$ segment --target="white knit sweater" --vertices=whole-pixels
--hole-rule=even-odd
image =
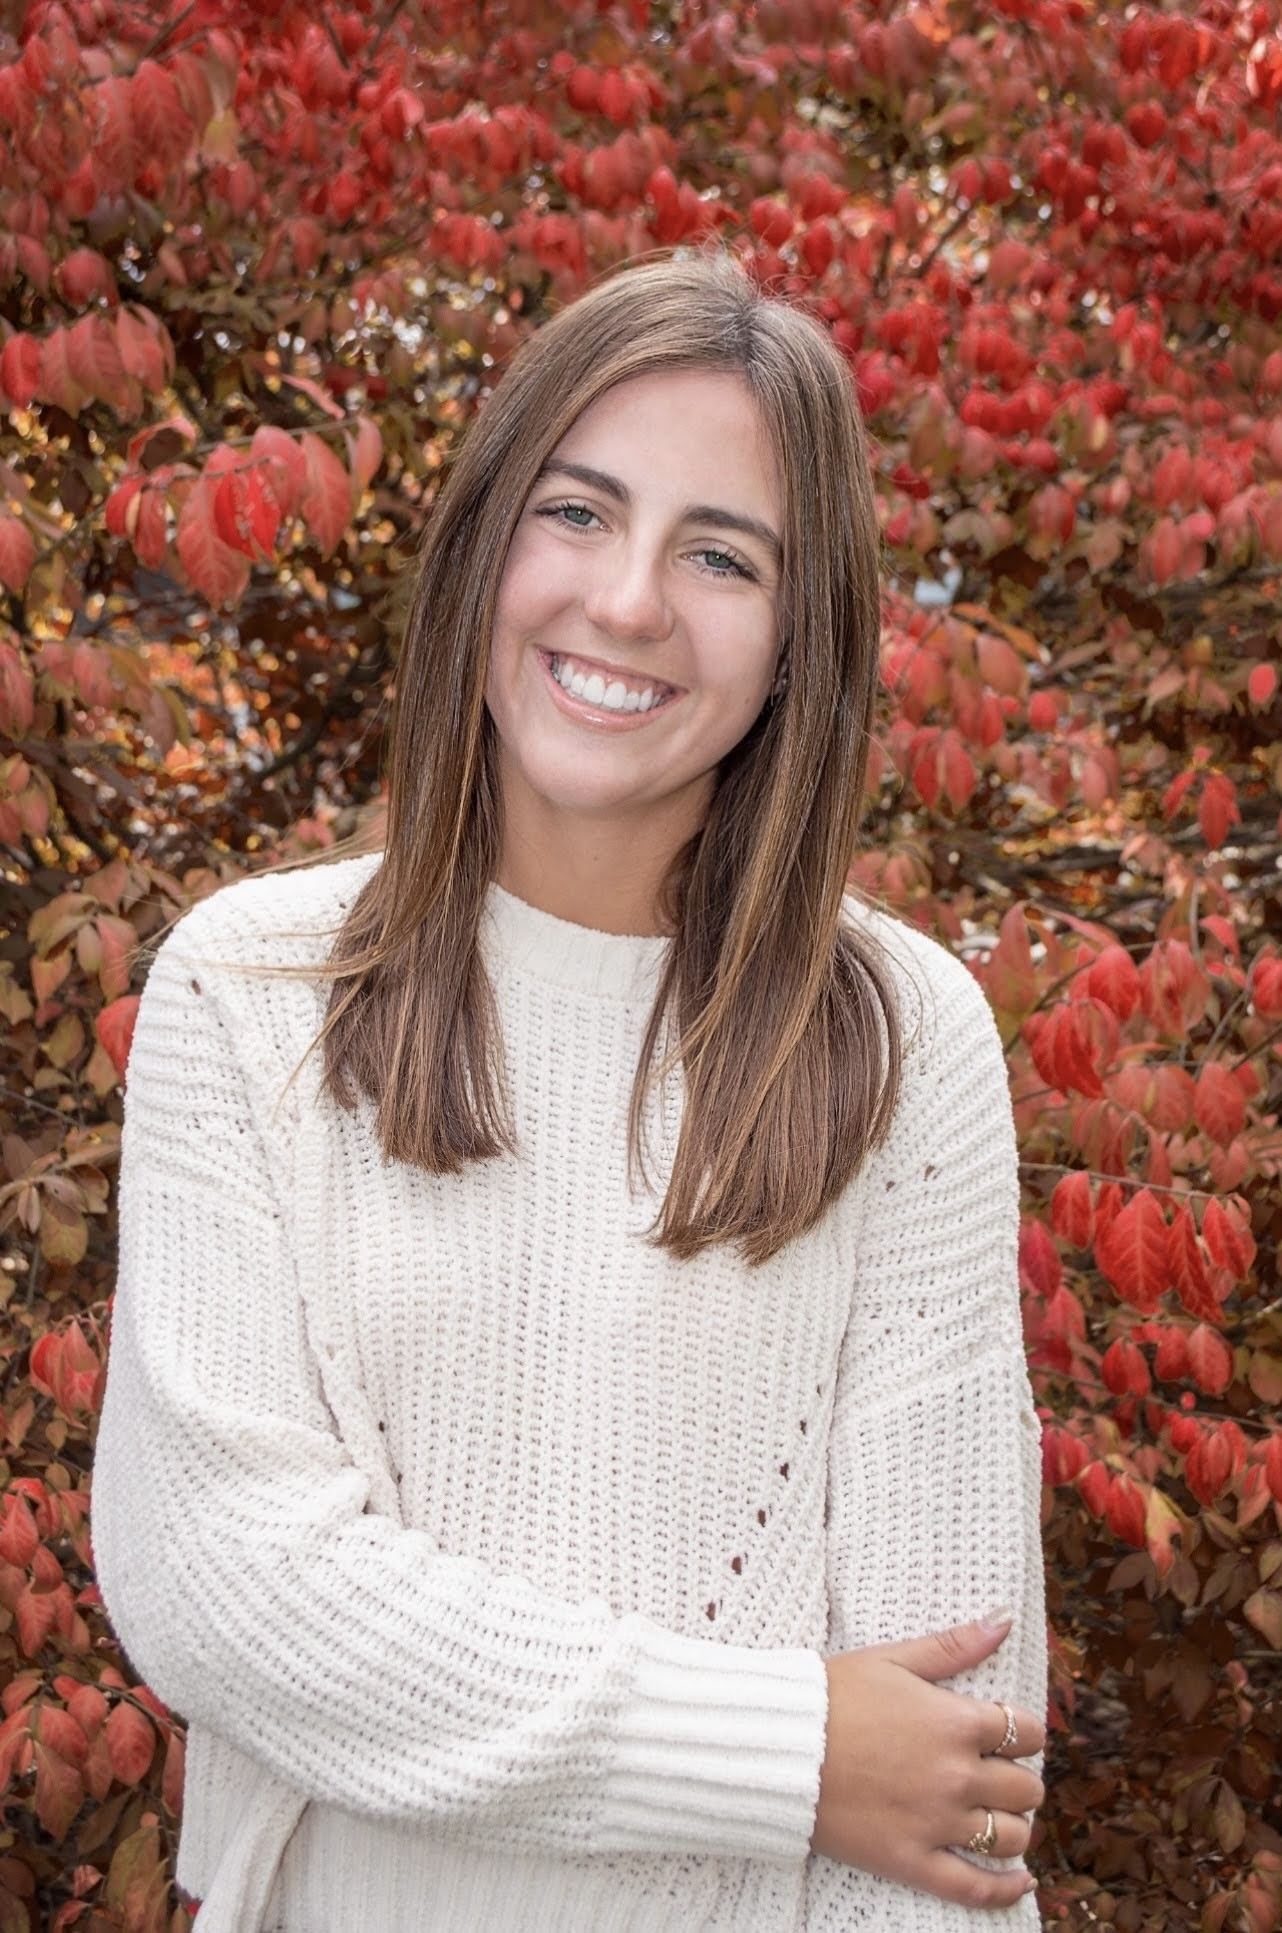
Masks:
[[[824,1655],[939,1629],[1004,1602],[1017,1613],[1005,1644],[949,1688],[1046,1709],[1039,1433],[1023,1357],[1017,1281],[1018,1166],[1001,1044],[982,992],[961,962],[913,928],[846,902],[893,947],[912,1040],[893,1134],[819,1226],[754,1272],[723,1246],[683,1265],[640,1239],[661,1197],[628,1194],[625,1108],[665,940],[582,929],[491,887],[482,937],[500,1008],[520,1151],[447,1178],[382,1161],[367,1102],[352,1116],[319,1100],[319,1052],[276,1111],[282,1087],[323,1015],[323,987],[220,971],[217,960],[315,959],[380,854],[226,886],[190,911],[160,946],[144,990],[128,1069],[120,1195],[120,1265],[95,1466],[92,1527],[98,1578],[112,1622],[136,1669],[189,1726],[177,1881],[204,1902],[199,1933],[846,1933],[955,1933],[987,1923],[1025,1933],[1039,1924],[1032,1898],[999,1913],[964,1909],[809,1852],[828,1715]],[[670,1172],[680,1098],[677,1074],[651,1110],[656,1190]]]

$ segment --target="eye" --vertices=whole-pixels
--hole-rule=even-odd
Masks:
[[[697,557],[720,559],[718,564],[699,563],[696,567],[705,575],[756,581],[756,572],[734,553],[719,548],[705,547],[693,554]],[[567,527],[579,530],[589,529],[592,520],[600,522],[598,515],[587,506],[577,501],[567,500],[539,507],[535,514],[553,521],[560,521]]]
[[[746,579],[753,579],[756,575],[744,562],[731,553],[718,549],[706,548],[695,554],[706,558],[720,558],[728,568],[714,568],[704,564],[697,566],[707,574],[719,576],[736,576]]]
[[[581,503],[568,501],[541,507],[536,514],[551,519],[560,519],[568,522],[568,512],[590,519],[597,514]],[[568,527],[582,529],[589,527],[584,523],[572,522]]]

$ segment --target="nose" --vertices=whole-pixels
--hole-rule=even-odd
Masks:
[[[602,551],[583,599],[584,613],[591,623],[605,634],[632,641],[661,641],[669,635],[672,625],[672,615],[664,584],[662,551],[646,547],[639,539]]]

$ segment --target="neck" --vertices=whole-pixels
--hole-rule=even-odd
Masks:
[[[686,793],[647,808],[645,815],[590,815],[559,809],[518,782],[506,791],[503,841],[495,878],[500,886],[526,903],[565,921],[615,935],[672,937],[659,911],[660,888],[675,854],[691,836],[706,814],[707,799]]]

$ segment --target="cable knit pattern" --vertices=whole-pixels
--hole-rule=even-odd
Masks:
[[[649,1101],[654,1195],[628,1191],[627,1100],[667,941],[582,929],[490,887],[482,936],[502,1020],[519,1152],[442,1177],[382,1161],[368,1101],[347,1115],[319,1096],[320,1055],[282,1092],[324,1012],[325,988],[230,970],[229,963],[316,959],[380,854],[227,886],[188,912],[158,948],[138,1012],[125,1096],[118,1283],[94,1472],[93,1549],[106,1608],[135,1668],[189,1725],[178,1882],[202,1901],[201,1933],[836,1933],[954,1933],[988,1922],[1023,1933],[1038,1926],[1033,1902],[989,1914],[950,1905],[809,1852],[828,1714],[824,1655],[870,1642],[915,1636],[1008,1602],[1016,1624],[993,1658],[949,1686],[1045,1710],[1046,1667],[1037,1423],[1024,1364],[1016,1273],[1018,1173],[1002,1050],[986,1000],[963,964],[915,929],[846,901],[891,948],[911,1025],[905,1088],[890,1138],[819,1226],[754,1272],[724,1246],[683,1265],[644,1243],[676,1150],[680,1073]]]

